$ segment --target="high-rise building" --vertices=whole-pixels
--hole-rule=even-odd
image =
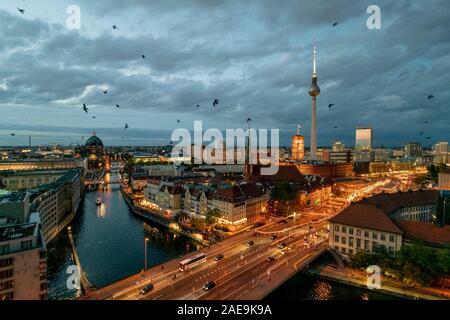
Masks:
[[[371,151],[373,143],[372,128],[370,127],[359,127],[361,128],[356,128],[356,132],[355,149],[365,151]]]
[[[445,164],[449,163],[448,146],[448,142],[440,142],[436,144],[435,144],[433,148],[434,150],[434,162],[435,164],[439,164],[441,163]]]
[[[416,142],[409,142],[411,143],[407,143],[404,147],[405,153],[405,157],[410,158],[416,158],[421,156],[421,144]]]
[[[296,161],[300,161],[304,160],[304,138],[300,133],[300,126],[298,126],[297,129],[297,134],[293,136],[292,137],[292,153],[291,160]]]
[[[316,97],[320,95],[320,89],[317,83],[316,60],[316,45],[314,42],[313,57],[313,70],[312,81],[311,85],[309,89],[309,94],[312,98],[312,105],[311,128],[311,134],[310,155],[310,160],[317,160],[317,139],[316,116]]]
[[[356,128],[355,150],[354,157],[354,162],[368,162],[372,161],[372,127],[362,127],[360,128]]]

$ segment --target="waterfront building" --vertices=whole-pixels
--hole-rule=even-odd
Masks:
[[[100,138],[96,136],[96,132],[94,131],[91,137],[87,139],[83,150],[82,151],[82,155],[88,158],[88,169],[100,169],[106,166],[107,160],[105,151],[103,143]]]
[[[225,225],[231,230],[236,230],[256,222],[266,219],[268,211],[267,212],[267,207],[269,196],[268,190],[265,190],[261,184],[257,184],[253,182],[246,183],[241,183],[225,188],[217,189],[214,193],[212,199],[212,207],[219,209],[222,216],[219,220],[219,222]]]
[[[46,250],[40,235],[39,222],[16,224],[7,226],[0,224],[0,300],[47,300],[47,261]]]
[[[350,150],[342,150],[338,151],[330,150],[323,150],[322,155],[322,160],[325,162],[329,162],[334,164],[337,163],[350,163],[352,160],[352,154]]]
[[[24,191],[16,192],[4,191],[0,193],[0,217],[5,217],[12,220],[22,223],[26,222],[28,218],[28,214],[30,206],[30,194]]]
[[[209,210],[213,209],[212,198],[213,192],[207,189],[200,185],[196,185],[192,186],[186,186],[185,188],[183,206],[183,211],[187,212],[191,217],[204,218]]]
[[[16,191],[24,189],[28,189],[35,188],[42,184],[46,184],[54,182],[64,175],[67,170],[65,169],[36,169],[34,170],[25,170],[3,171],[0,174],[0,181],[3,185],[6,190]]]
[[[87,171],[87,159],[68,158],[70,159],[34,159],[12,160],[0,160],[0,171],[22,170],[51,169],[63,169],[82,168]]]
[[[397,223],[399,221],[414,221],[418,222],[429,223],[434,220],[436,207],[438,196],[438,192],[434,190],[421,191],[414,191],[391,193],[381,193],[354,203],[349,206],[336,216],[329,220],[329,228],[330,232],[329,243],[330,248],[334,249],[345,258],[347,258],[359,251],[375,252],[379,246],[383,246],[385,250],[393,255],[401,248],[403,239],[403,231]]]
[[[161,181],[154,179],[149,180],[146,186],[143,191],[144,195],[144,203],[152,206],[156,209],[164,211],[169,214],[173,215],[179,212],[182,208],[182,196],[184,191],[182,186],[173,182]]]

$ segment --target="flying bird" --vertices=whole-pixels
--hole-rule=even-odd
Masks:
[[[26,13],[25,12],[25,9],[21,9],[17,8],[18,11],[22,14]]]
[[[120,108],[120,107],[117,103],[116,106],[115,104],[116,108]]]
[[[334,27],[338,25],[339,23],[338,22],[334,22],[332,25],[332,27]]]
[[[141,56],[144,60],[146,56],[144,54]]]
[[[83,104],[83,110],[87,113],[88,113],[88,109],[86,105],[87,104]]]
[[[339,128],[337,127],[339,126],[334,126],[335,129]]]
[[[429,123],[428,120],[425,120],[424,123]]]
[[[434,99],[434,94],[433,96],[432,94],[428,96],[428,100],[432,99],[433,97]]]
[[[334,104],[329,104],[328,106],[329,110],[333,105],[334,107]]]
[[[423,135],[424,133],[424,131],[421,131],[419,134],[419,135]]]
[[[219,100],[218,99],[214,99],[213,104],[214,107],[219,104]]]
[[[129,127],[127,123],[126,122],[124,129],[128,129]]]
[[[427,140],[430,140],[432,138],[430,137],[426,137]]]
[[[93,119],[96,119],[96,116],[92,116]]]
[[[177,123],[181,123],[181,121],[177,119]]]
[[[108,92],[109,91],[105,90],[104,89],[103,94],[107,94]]]
[[[9,134],[12,136],[13,136],[17,135],[14,133]]]
[[[199,105],[198,103],[196,106],[197,108],[201,106]]]
[[[84,136],[82,136],[81,139],[84,140]]]
[[[113,30],[115,30],[119,28],[115,25],[112,26]]]
[[[251,122],[251,118],[247,118],[246,122],[249,123]]]

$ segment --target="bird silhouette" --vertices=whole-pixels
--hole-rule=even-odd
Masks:
[[[214,99],[213,104],[214,107],[219,104],[219,100],[218,99]]]
[[[427,140],[430,140],[432,138],[430,137],[426,137]]]
[[[177,123],[181,123],[181,121],[177,119]]]
[[[433,97],[434,99],[434,94],[433,96],[432,94],[428,96],[428,100],[432,99]]]
[[[88,108],[85,103],[84,105],[83,103],[83,108],[84,112],[88,113]]]
[[[334,107],[334,104],[329,104],[328,106],[329,110],[333,105]]]
[[[84,140],[84,136],[82,136],[81,139]]]
[[[144,54],[141,56],[144,60],[146,56]]]
[[[196,106],[197,108],[201,106],[199,105],[198,103]]]
[[[92,116],[93,119],[96,119],[96,116]]]
[[[17,8],[18,11],[22,14],[26,13],[25,12],[25,11],[26,10]]]
[[[112,26],[113,30],[114,30],[118,29],[116,30],[120,29],[115,25]]]
[[[106,95],[108,92],[107,90],[104,90],[103,93],[104,94]]]
[[[127,123],[126,122],[124,129],[128,129],[129,127]]]
[[[332,25],[332,27],[334,27],[338,25],[339,23],[338,22],[334,22]]]
[[[429,121],[425,120],[424,123],[429,123]]]
[[[420,134],[418,135],[423,135],[424,133],[424,131],[422,131],[418,133]]]
[[[9,134],[12,136],[13,136],[17,135],[14,133]]]
[[[117,103],[116,106],[115,104],[116,108],[120,108],[120,107]]]
[[[334,126],[335,129],[339,128],[337,127],[339,126]]]

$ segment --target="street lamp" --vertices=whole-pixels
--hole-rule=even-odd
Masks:
[[[147,243],[149,240],[149,238],[147,237],[145,237],[144,242],[144,271],[148,270],[147,269]]]

